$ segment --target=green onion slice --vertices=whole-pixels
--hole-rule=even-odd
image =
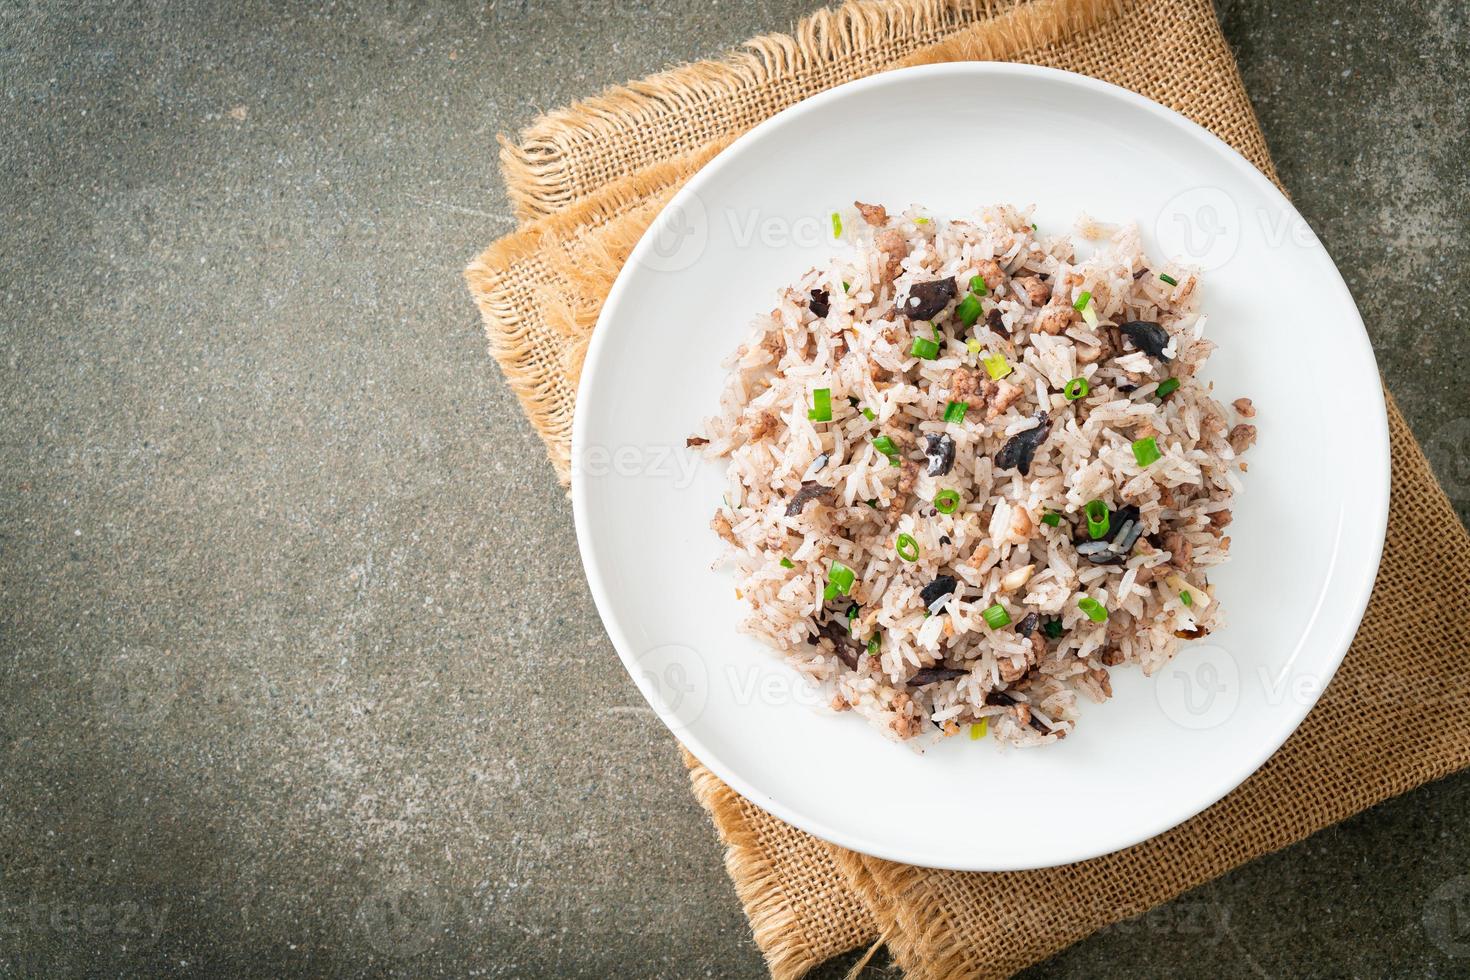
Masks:
[[[834,211],[831,215],[831,221],[833,236],[835,238],[841,238],[843,230],[843,225],[840,214]]]
[[[827,388],[815,389],[813,395],[814,407],[808,413],[809,420],[824,422],[832,420],[831,395],[831,390]]]
[[[872,440],[873,447],[887,457],[892,466],[900,466],[900,454],[897,446],[888,435],[879,435]]]
[[[1042,624],[1043,633],[1048,637],[1054,639],[1061,637],[1064,631],[1061,619],[1051,619]]]
[[[848,595],[855,580],[855,572],[840,561],[833,560],[829,566],[828,581],[824,595],[826,599],[831,599],[838,595]]]
[[[1178,284],[1177,280],[1167,274],[1161,274],[1158,277],[1160,280],[1171,286],[1177,286]]]
[[[896,537],[895,549],[900,558],[908,562],[916,562],[919,557],[919,547],[917,541],[910,535],[906,533],[901,533]]]
[[[876,419],[876,415],[871,408],[865,407],[861,409],[861,414],[869,421],[873,421]]]
[[[971,278],[969,285],[970,292],[978,296],[982,297],[988,294],[988,286],[982,275],[977,274]]]
[[[1088,291],[1084,290],[1079,296],[1074,305],[1074,309],[1081,313],[1087,308],[1093,295]]]
[[[1078,605],[1088,618],[1094,622],[1102,622],[1108,619],[1108,614],[1105,608],[1097,601],[1089,597],[1082,597],[1079,601]]]
[[[1156,397],[1162,400],[1166,398],[1181,386],[1178,379],[1172,377],[1160,382],[1155,392]]]
[[[1188,607],[1193,605],[1193,598],[1191,594],[1187,589],[1179,593],[1179,597],[1183,605]]]
[[[1138,464],[1144,468],[1163,457],[1162,456],[1153,437],[1148,437],[1132,442],[1132,450]]]
[[[952,489],[945,489],[936,493],[933,502],[936,510],[944,514],[953,513],[958,507],[961,501],[960,493]]]
[[[877,656],[881,648],[881,634],[875,634],[867,641],[866,649],[869,656]]]
[[[992,380],[1000,380],[1012,373],[1013,368],[1002,354],[997,353],[982,358],[982,362]]]
[[[1084,508],[1090,536],[1095,540],[1103,538],[1108,532],[1110,527],[1110,516],[1108,507],[1102,500],[1096,499],[1087,503]]]
[[[932,360],[938,357],[940,349],[938,342],[924,338],[915,338],[910,353],[919,358]]]
[[[965,419],[968,408],[968,403],[951,401],[947,405],[943,417],[944,421],[948,423],[963,423]]]
[[[982,344],[977,339],[971,338],[966,341],[967,350],[971,353],[977,353],[982,350]]]
[[[1067,382],[1063,390],[1064,397],[1069,401],[1075,401],[1088,395],[1090,390],[1089,382],[1083,377],[1077,377]]]
[[[980,719],[979,721],[970,725],[970,740],[980,740],[986,737],[988,730],[988,724],[986,719]]]
[[[1001,605],[997,603],[989,607],[982,612],[982,617],[991,629],[1000,629],[1011,623],[1011,618],[1007,610]]]
[[[847,281],[842,281],[842,288],[845,293],[850,290],[850,283]]]
[[[780,558],[779,564],[783,567],[788,569],[792,569],[795,567],[793,562],[787,557]]]
[[[1041,518],[1042,522],[1049,526],[1056,527],[1060,525],[1061,519],[1061,515],[1054,511],[1047,511]]]
[[[978,297],[971,292],[965,296],[957,306],[955,311],[956,315],[966,327],[972,327],[982,314],[982,305]]]

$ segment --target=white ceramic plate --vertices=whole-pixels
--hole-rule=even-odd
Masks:
[[[584,366],[574,429],[573,503],[589,584],[612,640],[650,704],[688,748],[737,791],[779,817],[829,841],[882,858],[956,870],[1010,870],[1074,862],[1128,846],[1175,826],[1225,795],[1259,767],[1298,725],[1340,662],[1368,601],[1385,532],[1389,482],[1387,425],[1378,372],[1359,316],[1335,266],[1289,202],[1235,151],[1183,117],[1122,89],[1069,73],[1014,65],[969,62],[888,73],[836,88],[782,113],[741,138],[693,179],[645,235],[611,291]],[[1208,368],[1221,396],[1254,398],[1260,435],[1230,531],[1233,561],[1213,575],[1230,626],[1186,649],[1153,679],[1135,670],[1114,671],[1114,699],[1085,707],[1075,736],[1040,750],[1010,750],[959,736],[921,755],[885,739],[852,715],[832,715],[779,659],[736,628],[743,611],[728,573],[710,570],[721,544],[707,526],[725,488],[722,466],[699,462],[683,443],[717,407],[722,357],[745,339],[752,318],[773,306],[776,291],[834,251],[828,215],[858,199],[958,216],[990,203],[1035,204],[1041,228],[1068,229],[1082,210],[1102,221],[1138,221],[1153,259],[1178,257],[1205,267],[1203,307],[1219,349]]]

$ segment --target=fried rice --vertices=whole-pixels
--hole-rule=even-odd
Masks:
[[[742,627],[785,655],[791,665],[827,690],[834,710],[859,712],[891,737],[918,745],[965,730],[1024,746],[1064,739],[1077,724],[1078,695],[1100,702],[1111,696],[1110,670],[1132,664],[1154,673],[1187,640],[1206,635],[1224,622],[1207,572],[1229,557],[1231,506],[1255,431],[1248,398],[1223,407],[1198,375],[1215,345],[1205,338],[1197,270],[1148,260],[1134,226],[1104,227],[1083,216],[1072,234],[1039,235],[1028,211],[1000,205],[963,220],[854,202],[839,255],[788,287],[730,359],[719,411],[690,442],[727,463],[729,493],[713,520],[750,612]]]

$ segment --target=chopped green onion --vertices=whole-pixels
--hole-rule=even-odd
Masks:
[[[1084,377],[1077,377],[1067,382],[1063,390],[1064,397],[1069,401],[1075,401],[1088,395],[1090,390],[1089,382]]]
[[[986,737],[988,730],[988,724],[986,719],[980,719],[979,721],[970,725],[970,740],[980,740]]]
[[[1102,622],[1108,619],[1108,614],[1105,608],[1097,601],[1089,597],[1084,596],[1079,601],[1078,605],[1091,621],[1096,622]]]
[[[876,498],[872,498],[865,501],[866,505],[873,509],[877,509],[878,505],[878,501]]]
[[[1089,291],[1084,290],[1079,296],[1077,300],[1074,304],[1074,309],[1081,313],[1087,308],[1091,301],[1092,295]]]
[[[914,219],[915,224],[920,225],[929,224],[930,219],[926,217],[919,217]]]
[[[1156,397],[1162,400],[1166,398],[1172,393],[1179,388],[1180,384],[1179,379],[1171,377],[1166,379],[1159,384],[1155,392]]]
[[[942,338],[940,331],[936,323],[930,322],[933,338],[936,342],[940,342]]]
[[[829,600],[839,594],[848,595],[856,578],[853,570],[839,561],[833,560],[829,567],[828,582],[823,596]]]
[[[951,401],[947,405],[943,417],[944,421],[948,423],[963,423],[965,419],[968,408],[968,403]]]
[[[871,408],[865,407],[861,409],[861,414],[869,421],[873,421],[876,419],[876,415]]]
[[[969,285],[970,292],[978,296],[982,297],[988,294],[988,285],[982,275],[977,274],[971,278]]]
[[[979,299],[971,292],[965,296],[957,306],[955,312],[958,319],[967,327],[972,327],[982,314],[982,305]]]
[[[1030,227],[1034,230],[1032,231],[1038,231],[1038,227],[1036,223],[1032,223]]]
[[[850,283],[847,281],[842,281],[842,288],[845,293],[850,290]]]
[[[846,617],[850,622],[856,618],[860,610],[858,603],[854,603],[847,609]]]
[[[1012,367],[1002,354],[997,353],[981,358],[982,362],[992,380],[1000,380],[1012,373]]]
[[[1132,450],[1138,465],[1145,467],[1162,458],[1153,436],[1137,440],[1132,443]]]
[[[881,634],[874,634],[867,642],[866,649],[869,656],[876,656],[879,654],[881,647]]]
[[[910,352],[912,356],[932,360],[938,357],[940,349],[939,344],[932,340],[924,338],[915,338]]]
[[[1059,526],[1061,519],[1061,515],[1054,511],[1047,511],[1041,519],[1043,523],[1049,526],[1055,527]]]
[[[831,217],[832,230],[834,238],[841,238],[843,230],[843,224],[839,212],[832,212]]]
[[[1177,286],[1178,284],[1177,280],[1167,274],[1160,274],[1158,278],[1162,281],[1171,286]]]
[[[901,533],[896,537],[895,548],[900,558],[908,562],[914,562],[918,560],[919,554],[919,547],[916,540],[910,535],[906,533]]]
[[[1043,623],[1041,628],[1044,634],[1048,637],[1054,639],[1061,637],[1064,631],[1061,619],[1051,619]]]
[[[1187,589],[1179,593],[1179,597],[1182,603],[1187,607],[1192,606],[1193,604],[1193,598],[1191,594]]]
[[[961,501],[960,494],[952,489],[945,489],[935,494],[933,502],[936,510],[944,514],[953,513],[958,507]]]
[[[780,558],[780,565],[785,568],[792,569],[795,567],[793,562],[787,557]]]
[[[1090,537],[1095,540],[1103,538],[1108,532],[1110,525],[1110,516],[1108,507],[1102,500],[1096,499],[1087,503],[1084,508],[1084,512],[1087,519]]]
[[[977,353],[982,350],[982,344],[977,339],[971,338],[966,341],[967,350],[971,353]]]
[[[824,422],[832,420],[831,391],[827,388],[815,389],[813,393],[814,407],[808,413],[809,420]]]
[[[888,435],[880,435],[872,440],[873,447],[887,457],[892,466],[900,466],[900,454],[897,446]]]
[[[982,612],[982,617],[991,629],[999,629],[1011,624],[1011,618],[1007,610],[1001,605],[997,603],[989,607]]]

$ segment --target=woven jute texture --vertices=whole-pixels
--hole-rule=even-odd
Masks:
[[[880,940],[913,977],[1005,976],[1115,921],[1135,915],[1253,858],[1301,839],[1379,801],[1470,764],[1470,672],[1465,671],[1470,620],[1470,541],[1390,398],[1393,492],[1385,555],[1367,615],[1334,681],[1297,732],[1253,777],[1219,803],[1174,830],[1122,852],[1059,869],[1001,874],[942,873],[873,859],[823,843],[773,818],[735,793],[686,753],[693,786],[726,846],[727,867],[774,976],[794,977],[835,954]],[[1208,0],[992,0],[897,0],[855,3],[808,18],[791,35],[759,38],[725,59],[678,68],[545,116],[501,152],[510,193],[526,223],[491,247],[466,270],[470,287],[484,315],[491,349],[565,480],[577,377],[599,307],[631,246],[676,188],[739,133],[791,103],[841,82],[905,64],[977,59],[1022,61],[1073,70],[1122,85],[1175,109],[1214,131],[1275,180],[1267,149]]]

